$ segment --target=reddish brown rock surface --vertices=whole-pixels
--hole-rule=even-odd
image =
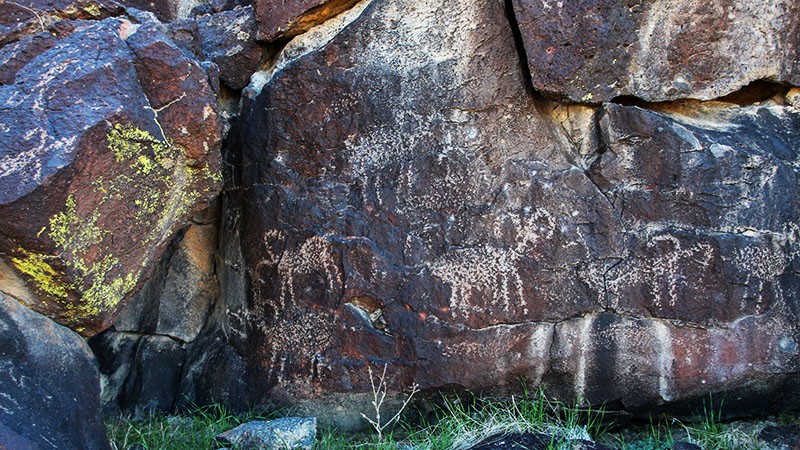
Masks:
[[[367,366],[389,364],[397,388],[417,381],[424,389],[456,385],[471,389],[517,387],[521,378],[560,397],[621,405],[634,410],[700,397],[710,392],[736,392],[730,403],[750,408],[755,383],[797,391],[792,375],[797,371],[798,214],[797,151],[800,146],[800,114],[780,95],[755,106],[718,102],[631,106],[609,103],[595,108],[558,105],[537,98],[527,87],[503,3],[491,0],[461,0],[443,8],[436,2],[420,2],[407,16],[397,1],[365,3],[288,44],[274,70],[253,76],[238,126],[230,136],[231,185],[223,200],[221,302],[185,360],[182,393],[202,401],[216,399],[240,405],[272,398],[294,402],[368,390]]]
[[[189,59],[152,24],[137,25],[123,19],[108,19],[98,22],[86,22],[16,72],[13,83],[0,86],[0,127],[4,133],[4,144],[0,151],[0,246],[5,262],[6,278],[19,280],[5,287],[32,308],[89,335],[107,327],[117,308],[130,297],[150,274],[167,243],[200,203],[214,197],[219,189],[218,152],[221,137],[216,102],[205,71],[194,61]]]
[[[590,1],[512,0],[524,46],[534,88],[559,98],[582,102],[598,103],[622,95],[629,95],[652,101],[692,98],[707,100],[723,96],[757,80],[765,79],[800,84],[800,7],[795,0],[783,0],[766,3],[758,1],[670,1],[608,0]]]
[[[368,367],[388,365],[394,390],[416,382],[427,389],[457,386],[474,390],[514,390],[522,380],[562,399],[607,404],[635,411],[720,394],[729,407],[778,409],[798,399],[800,264],[800,116],[797,85],[797,4],[780,0],[769,5],[683,2],[579,2],[476,0],[370,0],[194,4],[196,18],[163,25],[147,13],[106,8],[98,18],[78,12],[23,15],[0,24],[0,132],[0,290],[87,335],[108,328],[122,305],[135,296],[113,327],[93,340],[105,379],[107,406],[135,412],[217,402],[242,410],[265,402],[296,403],[341,410],[340,424],[369,389]],[[217,151],[221,141],[218,101],[235,117],[225,150],[226,188],[221,199],[221,216],[194,216],[219,190]]]
[[[120,4],[112,0],[21,0],[0,3],[0,46],[15,42],[31,34],[42,32],[48,32],[59,35],[64,29],[62,21],[99,20],[122,14],[123,8]]]
[[[268,41],[289,38],[305,32],[316,25],[320,24],[353,6],[359,0],[256,0],[254,4],[258,22],[258,39]]]

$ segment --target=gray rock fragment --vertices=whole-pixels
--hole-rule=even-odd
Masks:
[[[317,422],[316,418],[306,418],[289,417],[268,421],[252,421],[241,425],[217,436],[217,440],[224,444],[231,444],[243,448],[255,450],[300,449],[306,449],[311,450],[314,446],[316,439],[316,430]]]

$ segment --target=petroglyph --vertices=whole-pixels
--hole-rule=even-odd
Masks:
[[[703,242],[697,243],[685,248],[680,239],[669,233],[652,237],[647,241],[645,248],[653,250],[652,256],[642,256],[620,266],[607,281],[607,287],[612,308],[616,309],[620,308],[620,297],[624,296],[624,289],[634,286],[646,286],[651,304],[657,309],[666,306],[675,307],[681,299],[680,291],[686,284],[687,268],[691,268],[693,278],[708,270],[715,256],[715,251],[711,245]]]
[[[296,277],[304,275],[317,275],[323,279],[328,292],[332,292],[341,288],[343,283],[342,274],[334,259],[334,250],[332,244],[323,236],[312,236],[301,245],[299,249],[286,251],[282,254],[278,268],[278,275],[280,279],[280,288],[275,311],[277,317],[287,306],[296,304],[296,292],[308,291],[309,287],[296,282]]]
[[[519,274],[519,263],[530,254],[535,254],[531,251],[537,243],[552,239],[557,229],[556,221],[550,213],[543,209],[537,208],[526,215],[508,213],[497,217],[487,238],[488,242],[503,242],[509,223],[515,236],[510,239],[514,248],[497,248],[490,245],[482,247],[453,250],[438,260],[429,264],[432,275],[447,283],[451,289],[450,308],[466,318],[473,312],[483,312],[491,314],[499,309],[505,312],[516,311],[524,313],[527,307],[526,288]]]

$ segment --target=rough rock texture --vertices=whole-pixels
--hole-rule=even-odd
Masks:
[[[703,450],[701,449],[703,448],[696,444],[688,442],[677,442],[672,445],[672,449],[670,450]]]
[[[800,114],[778,105],[742,107],[706,103],[668,109],[662,113],[610,104],[601,108],[599,125],[606,151],[592,166],[590,174],[619,212],[624,230],[637,236],[637,243],[630,242],[628,256],[605,275],[610,308],[640,317],[649,315],[705,325],[729,323],[739,318],[762,315],[771,311],[786,320],[790,320],[794,302],[785,283],[797,283],[793,273],[798,251],[796,239],[800,236],[800,194],[796,167],[800,145]]]
[[[94,356],[84,341],[75,333],[24,307],[12,298],[0,292],[0,412],[0,449],[40,449],[89,450],[110,448],[100,413],[100,380]]]
[[[250,76],[258,69],[262,51],[255,41],[256,26],[253,8],[249,6],[201,17],[196,20],[198,33],[204,58],[215,63],[219,67],[221,80],[232,89],[243,89],[249,82]]]
[[[317,420],[313,418],[287,417],[269,421],[253,421],[245,423],[218,435],[216,439],[222,443],[254,450],[277,450],[289,448],[293,449],[310,450],[314,448],[316,441]]]
[[[353,6],[359,0],[256,0],[254,4],[258,22],[258,31],[257,36],[259,40],[270,41],[292,37],[305,32]]]
[[[123,310],[112,328],[91,340],[100,360],[107,409],[136,412],[218,402],[242,410],[267,402],[303,403],[357,418],[370,383],[367,367],[389,366],[394,391],[419,382],[422,388],[515,389],[522,379],[560,398],[643,411],[661,404],[684,405],[713,393],[746,412],[795,405],[800,393],[798,300],[800,296],[800,96],[798,74],[798,5],[794,2],[662,2],[582,2],[474,0],[259,1],[249,7],[234,2],[179,3],[197,18],[161,24],[148,13],[106,7],[97,19],[78,13],[0,15],[0,208],[0,289],[87,335],[108,328],[117,310]],[[249,81],[225,151],[226,184],[219,217],[197,215],[189,228],[183,226],[219,189],[217,151],[221,141],[218,104],[236,111],[237,93]],[[273,62],[268,50],[287,43]]]
[[[790,425],[773,425],[767,426],[760,431],[758,436],[760,440],[774,448],[782,450],[788,450],[800,448],[800,427],[795,423]]]
[[[125,19],[110,18],[101,21],[72,23],[71,31],[56,43],[45,37],[44,45],[19,45],[16,54],[34,46],[39,54],[12,75],[14,80],[0,86],[0,128],[4,137],[0,158],[0,252],[13,273],[4,277],[24,279],[28,288],[12,292],[29,306],[72,328],[90,335],[107,327],[118,306],[132,296],[150,274],[166,245],[200,204],[216,195],[220,186],[218,153],[221,127],[214,95],[204,69],[195,61],[187,58],[153,23],[137,25]],[[2,49],[10,60],[16,59],[14,49]]]
[[[603,0],[586,2],[546,0],[512,0],[527,56],[533,87],[539,91],[581,102],[603,102],[621,95],[630,95],[651,101],[669,100],[682,98],[713,99],[737,90],[755,80],[766,79],[800,85],[800,5],[795,0],[755,1],[678,1]]]
[[[58,23],[64,20],[98,20],[122,14],[123,9],[120,4],[112,0],[21,0],[0,3],[0,46],[15,42],[29,35],[41,32],[46,32],[57,34],[64,29],[59,27]]]
[[[57,38],[51,34],[46,32],[39,33],[25,37],[19,41],[0,48],[0,84],[12,84],[18,71],[22,68],[34,58],[51,47],[57,42]]]
[[[735,393],[729,403],[750,406],[753,393],[797,393],[798,349],[798,159],[800,115],[781,98],[750,106],[718,102],[630,106],[610,103],[597,107],[556,105],[529,92],[503,1],[416,2],[411,12],[398,0],[366,2],[289,43],[273,70],[257,74],[248,88],[241,119],[230,137],[231,190],[225,194],[220,305],[189,359],[184,393],[242,403],[268,397],[295,401],[369,389],[366,365],[388,362],[396,389],[416,381],[426,388],[457,385],[472,389],[518,385],[520,378],[542,385],[559,398],[612,403],[635,410],[721,391]],[[238,375],[229,383],[217,371],[220,365]]]
[[[134,8],[139,10],[152,12],[159,21],[164,22],[169,22],[177,20],[186,19],[193,16],[197,10],[210,9],[212,4],[227,3],[213,0],[120,0],[121,3],[130,8]],[[228,3],[239,2],[235,0],[232,0]]]
[[[217,295],[217,283],[215,272],[214,250],[217,244],[216,212],[212,210],[207,212],[177,237],[176,241],[167,252],[156,275],[149,280],[135,298],[121,312],[114,325],[115,330],[170,336],[180,341],[187,342],[194,340],[200,332],[212,303]]]
[[[326,46],[326,31],[336,32],[346,23],[344,19],[285,49],[285,55],[309,52],[291,62],[279,61],[279,69],[242,116],[240,182],[243,189],[240,225],[250,318],[246,338],[247,357],[255,366],[253,376],[291,396],[309,397],[316,393],[366,388],[365,360],[387,358],[415,365],[414,372],[401,373],[396,382],[404,384],[416,376],[426,388],[456,381],[467,385],[488,379],[487,372],[506,373],[506,364],[535,365],[537,360],[485,360],[485,355],[464,353],[458,349],[478,348],[492,340],[507,343],[548,337],[549,325],[532,323],[509,341],[499,339],[490,326],[511,320],[517,314],[534,318],[569,316],[593,310],[592,299],[579,291],[575,302],[549,309],[546,292],[529,292],[530,300],[520,298],[523,283],[533,282],[537,267],[548,264],[519,256],[527,249],[560,245],[537,237],[538,221],[548,218],[533,199],[541,195],[573,195],[583,215],[613,218],[601,195],[581,171],[572,170],[548,121],[542,120],[526,90],[502,3],[492,2],[455,2],[444,9],[437,3],[418,4],[415,16],[397,17],[397,2],[362,3],[348,14],[357,18]],[[531,170],[553,175],[551,192],[529,179]],[[476,284],[450,296],[451,286],[461,277],[478,277]],[[463,295],[483,296],[505,286],[504,294],[476,305]],[[464,373],[464,365],[483,360],[494,367]],[[549,272],[554,292],[574,289]],[[514,223],[529,225],[518,242],[510,242],[517,234]],[[575,195],[566,188],[583,178],[584,189]],[[575,254],[593,254],[596,249],[578,245]],[[575,224],[565,224],[565,234],[577,235]],[[531,307],[511,308],[520,301],[529,301]]]
[[[214,256],[217,238],[216,223],[217,215],[210,211],[202,217],[203,221],[194,224],[176,238],[167,250],[156,273],[120,313],[112,329],[93,338],[90,342],[93,349],[100,357],[100,368],[104,383],[103,396],[104,408],[109,412],[130,412],[139,414],[155,410],[167,411],[172,409],[179,400],[182,371],[189,347],[200,333],[217,293]]]
[[[565,439],[561,437],[552,435],[537,433],[512,433],[508,434],[501,434],[489,437],[467,450],[508,450],[513,449],[546,450],[554,447],[559,448],[565,448],[571,450],[614,450],[611,448],[588,440],[578,439]]]

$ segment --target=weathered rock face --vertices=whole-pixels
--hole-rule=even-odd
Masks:
[[[240,3],[236,0],[223,1],[203,0],[123,0],[119,1],[126,6],[140,10],[152,12],[159,21],[164,22],[170,22],[175,20],[186,19],[190,17],[198,10],[207,9],[211,9],[211,4]]]
[[[7,295],[0,293],[0,408],[0,447],[10,449],[37,449],[51,448],[83,450],[110,449],[100,411],[100,382],[94,355],[80,336],[23,306]]]
[[[216,221],[218,215],[208,210],[198,221],[192,225],[169,246],[154,277],[149,280],[138,294],[123,308],[112,329],[93,338],[90,342],[93,349],[100,357],[99,363],[104,383],[103,402],[108,413],[121,411],[139,413],[155,410],[171,410],[179,399],[182,371],[188,350],[200,333],[218,293],[215,272],[214,252],[217,242]]]
[[[542,92],[576,101],[600,103],[621,95],[631,95],[650,101],[692,98],[707,100],[723,96],[756,80],[765,79],[800,84],[800,5],[793,0],[761,1],[671,1],[609,0],[586,2],[538,0],[512,0],[526,51],[534,88]]]
[[[259,40],[270,41],[292,37],[305,32],[353,6],[359,0],[256,0],[254,4],[258,22],[258,31],[257,35]]]
[[[5,75],[9,82],[0,86],[0,128],[5,136],[0,155],[0,251],[13,271],[4,278],[20,278],[28,285],[26,289],[3,286],[32,308],[89,335],[107,327],[118,306],[132,296],[150,274],[168,242],[195,210],[219,191],[218,155],[221,127],[215,99],[205,71],[165,37],[156,23],[137,25],[125,19],[110,18],[100,21],[73,22],[70,33],[58,41],[36,35],[4,52],[9,61],[33,46],[39,52],[15,73]]]
[[[706,392],[730,390],[756,382],[768,385],[797,370],[797,304],[798,212],[797,150],[800,146],[800,117],[796,110],[773,104],[740,108],[730,104],[687,104],[666,107],[660,112],[609,104],[599,110],[598,125],[605,150],[588,172],[618,211],[627,245],[620,261],[603,274],[606,308],[624,316],[605,314],[557,325],[552,380],[573,379],[578,390],[588,398],[620,398],[626,406],[636,408],[645,400],[660,397],[665,400],[702,395]]]
[[[798,187],[797,179],[800,115],[780,97],[753,107],[719,102],[632,106],[609,103],[598,107],[555,105],[529,93],[503,2],[488,0],[416,3],[412,14],[397,0],[367,2],[288,44],[274,70],[256,75],[232,139],[235,192],[227,193],[225,215],[234,225],[224,228],[223,302],[230,302],[209,329],[211,353],[220,357],[228,347],[246,384],[272,388],[266,396],[296,400],[368,389],[366,365],[389,363],[397,388],[418,381],[425,389],[457,384],[472,389],[517,384],[521,377],[562,397],[613,402],[635,409],[722,391],[752,394],[755,382],[767,387],[787,382],[798,369],[797,339]],[[190,361],[193,381],[213,373],[220,359]],[[238,385],[212,387],[220,398],[245,391]]]
[[[639,317],[649,315],[706,325],[729,323],[739,318],[760,315],[776,309],[788,320],[786,307],[794,308],[794,298],[784,298],[787,281],[795,281],[792,267],[798,255],[797,241],[800,231],[800,202],[796,164],[800,147],[800,116],[794,110],[773,104],[743,108],[708,103],[680,107],[660,113],[610,104],[601,108],[599,124],[606,151],[593,165],[590,173],[618,209],[625,231],[640,236],[624,259],[606,274],[610,307]]]
[[[193,341],[199,334],[214,300],[218,294],[215,273],[214,251],[217,245],[217,231],[216,222],[218,215],[212,210],[207,211],[182,233],[177,237],[176,241],[167,252],[159,269],[130,303],[121,312],[114,325],[117,331],[152,334],[169,336],[184,342]]]
[[[108,328],[121,305],[133,298],[110,329],[92,340],[104,377],[104,401],[110,410],[138,411],[219,402],[242,410],[268,401],[338,403],[369,390],[368,366],[388,364],[394,389],[416,382],[427,390],[456,385],[475,390],[518,387],[520,378],[561,398],[608,403],[634,410],[725,392],[727,404],[751,407],[754,394],[778,408],[799,396],[800,201],[800,103],[798,74],[798,5],[784,0],[766,5],[691,2],[541,2],[490,0],[351,0],[278,2],[261,0],[248,7],[231,1],[169,3],[170,11],[195,7],[195,19],[162,24],[147,13],[104,7],[100,16],[49,14],[0,23],[0,128],[6,137],[0,155],[0,289],[87,335]],[[240,114],[227,138],[226,183],[220,218],[194,215],[218,192],[219,102],[233,103],[244,86]],[[271,64],[270,50],[294,36]]]
[[[348,14],[359,16],[327,45],[323,30],[309,42],[298,42],[296,47],[311,52],[282,66],[242,116],[241,184],[244,188],[241,226],[244,261],[256,325],[248,335],[249,357],[263,367],[257,375],[266,383],[295,396],[364,388],[365,360],[377,358],[415,366],[400,377],[401,384],[417,375],[425,387],[487,378],[485,369],[465,375],[461,364],[448,364],[443,351],[455,356],[459,344],[478,346],[493,335],[474,331],[523,317],[535,320],[582,314],[595,308],[594,301],[581,287],[558,282],[558,254],[544,250],[577,236],[576,222],[591,220],[582,216],[566,222],[562,234],[546,240],[541,224],[551,213],[538,209],[540,195],[570,195],[569,186],[584,184],[585,189],[573,198],[584,205],[583,214],[613,216],[584,173],[572,169],[549,123],[543,120],[527,94],[502,2],[456,2],[444,9],[437,3],[417,4],[417,15],[400,18],[396,2],[361,4]],[[552,290],[575,292],[575,303],[549,305],[548,290],[525,293],[521,286],[533,282],[539,267],[551,267]],[[610,256],[604,247],[578,245],[574,254]],[[537,247],[554,256],[550,261],[534,261],[523,254]],[[531,171],[552,176],[552,192],[530,177]],[[528,337],[540,335],[534,322]],[[465,296],[489,297],[479,303]],[[425,27],[418,26],[423,16],[431,22]],[[476,276],[473,285],[461,284]]]
[[[19,2],[5,2],[0,5],[0,47],[17,41],[29,35],[42,32],[47,32],[59,35],[71,28],[70,21],[93,20],[99,20],[122,14],[123,9],[120,4],[112,0],[23,0]],[[68,23],[58,23],[66,20]]]
[[[253,421],[245,423],[216,436],[217,441],[226,445],[263,450],[275,450],[283,448],[289,448],[303,450],[311,450],[315,447],[317,428],[317,418],[284,417],[284,418],[268,421]]]
[[[243,89],[249,82],[250,75],[258,69],[262,52],[255,40],[256,26],[253,8],[249,6],[197,18],[197,29],[201,44],[201,50],[204,58],[215,63],[220,69],[220,78],[225,84],[234,89]]]

